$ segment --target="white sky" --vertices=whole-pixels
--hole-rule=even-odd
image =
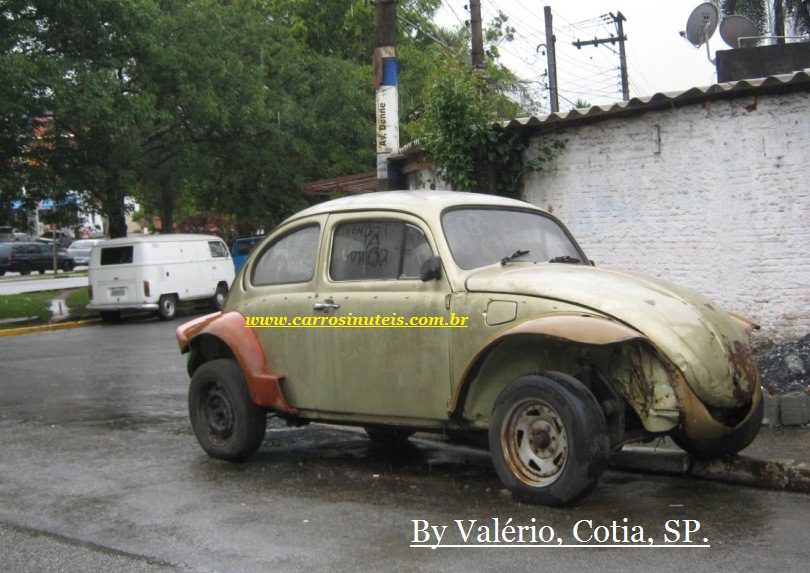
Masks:
[[[570,43],[577,39],[586,40],[616,35],[615,24],[602,22],[599,17],[608,13],[622,12],[625,17],[624,32],[628,39],[626,43],[630,96],[647,96],[658,92],[677,91],[717,83],[714,67],[707,59],[705,46],[697,49],[679,35],[692,11],[703,0],[481,0],[484,25],[500,10],[509,17],[508,23],[516,28],[515,40],[500,45],[501,60],[522,79],[530,81],[544,108],[548,112],[547,68],[546,57],[535,49],[545,42],[544,6],[551,6],[556,44],[560,110],[570,109],[578,98],[597,104],[621,100],[618,45],[587,46],[579,50]],[[440,24],[450,26],[469,19],[468,0],[444,0],[436,19]],[[716,50],[728,48],[716,32],[709,42],[713,59]]]

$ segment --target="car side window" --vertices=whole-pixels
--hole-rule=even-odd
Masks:
[[[267,285],[308,282],[313,279],[320,233],[320,227],[316,225],[311,225],[292,232],[273,242],[261,255],[254,266],[251,279],[252,284],[260,286]]]
[[[335,228],[330,262],[330,278],[335,281],[376,280],[389,280],[418,278],[422,262],[433,256],[426,237],[419,228],[401,221],[354,221],[340,224]]]
[[[208,243],[210,251],[212,257],[217,258],[227,258],[229,255],[228,250],[225,244],[220,241],[209,241]]]

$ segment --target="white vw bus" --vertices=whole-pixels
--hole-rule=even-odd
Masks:
[[[187,301],[209,299],[214,309],[221,310],[234,275],[233,263],[225,243],[217,236],[185,234],[138,236],[108,240],[93,248],[89,265],[89,309],[99,311],[103,320],[108,322],[117,320],[122,310],[154,310],[163,321],[175,318],[178,303]]]

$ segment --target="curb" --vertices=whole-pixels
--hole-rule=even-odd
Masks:
[[[778,425],[791,426],[802,425],[810,423],[810,394],[803,392],[792,392],[787,394],[777,395],[773,395],[763,392],[764,408],[763,424],[770,426],[780,426]]]
[[[810,465],[789,459],[773,460],[762,460],[742,455],[732,456],[715,460],[699,460],[682,451],[667,449],[655,449],[643,446],[627,446],[610,456],[609,466],[615,469],[645,473],[658,473],[672,475],[683,475],[703,479],[768,489],[810,493]]]
[[[0,329],[0,337],[11,336],[15,336],[48,331],[62,330],[94,325],[102,323],[100,319],[89,319],[77,321],[54,323],[33,326],[5,329]]]

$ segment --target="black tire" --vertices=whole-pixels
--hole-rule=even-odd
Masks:
[[[177,297],[174,295],[163,295],[159,298],[158,305],[158,316],[161,320],[168,321],[172,320],[176,317],[177,309]]]
[[[121,319],[121,311],[100,311],[100,316],[103,322],[110,324],[118,323]]]
[[[761,395],[759,401],[745,422],[728,434],[715,438],[698,440],[690,438],[681,431],[674,432],[671,436],[677,445],[697,459],[714,459],[735,454],[747,447],[756,437],[762,425],[764,402]]]
[[[244,378],[236,362],[230,359],[219,359],[202,364],[195,372],[191,380],[188,399],[189,411],[192,427],[196,437],[202,448],[212,457],[229,461],[241,461],[251,456],[259,448],[265,435],[267,415],[264,409],[255,405],[251,402]]]
[[[0,271],[0,276],[4,276],[6,271]]]
[[[62,269],[64,272],[68,272],[72,271],[74,267],[73,263],[69,262],[64,262],[62,265]]]
[[[42,268],[40,268],[36,270],[40,275],[45,274],[46,270],[47,269]]]
[[[497,473],[503,482],[516,498],[527,503],[555,506],[567,505],[589,493],[596,485],[607,461],[610,446],[605,418],[594,396],[577,380],[566,375],[555,373],[544,376],[528,375],[520,377],[504,389],[495,402],[489,433],[490,450]]]
[[[376,445],[384,447],[401,447],[408,443],[408,439],[415,432],[412,430],[379,426],[367,426],[365,430],[370,440]]]
[[[32,268],[30,263],[22,263],[19,268],[19,273],[22,275],[30,275],[32,271]]]
[[[218,311],[222,310],[225,304],[227,298],[228,290],[227,285],[220,283],[217,287],[214,295],[211,300],[211,306],[213,310]]]

